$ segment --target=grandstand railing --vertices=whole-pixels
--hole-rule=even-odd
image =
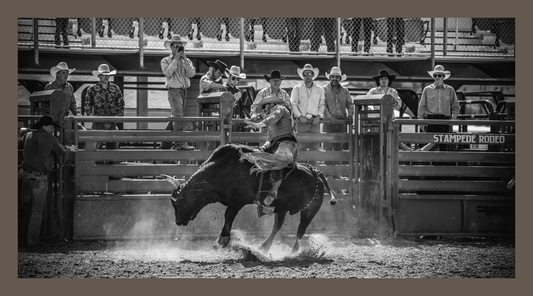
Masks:
[[[180,35],[188,42],[186,48],[193,52],[208,52],[242,54],[264,53],[269,54],[300,54],[325,55],[333,58],[343,56],[370,56],[416,57],[427,58],[431,56],[470,57],[515,57],[515,18],[400,18],[397,23],[388,18],[69,18],[66,27],[68,45],[64,43],[62,32],[56,30],[61,27],[54,18],[18,18],[18,46],[34,48],[87,48],[117,50],[156,51],[165,51],[164,42],[174,34]]]

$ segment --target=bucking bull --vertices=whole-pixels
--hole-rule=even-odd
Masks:
[[[240,161],[240,153],[246,153],[258,150],[250,146],[231,144],[226,144],[217,148],[212,154],[184,184],[167,175],[163,175],[175,188],[171,200],[175,213],[175,221],[178,226],[185,226],[196,217],[202,208],[209,204],[219,202],[227,207],[224,215],[225,222],[218,239],[218,244],[223,247],[229,246],[230,234],[233,222],[238,213],[245,205],[262,203],[271,186],[269,172],[263,174],[250,174],[250,168],[254,165],[247,161]],[[261,252],[268,253],[275,236],[283,224],[287,213],[293,215],[300,212],[300,222],[298,227],[295,245],[292,249],[292,253],[298,253],[300,246],[300,242],[308,226],[321,207],[326,188],[331,197],[330,204],[334,205],[336,201],[323,174],[317,169],[309,165],[297,163],[295,169],[285,168],[284,179],[278,191],[278,196],[270,206],[274,207],[275,220],[271,234],[260,247]]]

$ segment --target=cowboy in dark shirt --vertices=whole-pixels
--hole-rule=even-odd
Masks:
[[[29,222],[27,237],[27,244],[30,246],[38,246],[44,207],[48,190],[48,175],[53,170],[54,164],[54,153],[60,156],[66,155],[70,152],[78,149],[74,146],[65,146],[60,144],[58,140],[52,134],[56,127],[62,127],[55,122],[51,116],[43,116],[37,123],[32,126],[32,130],[37,130],[26,134],[25,138],[23,155],[24,159],[21,164],[21,168],[17,176],[22,183],[19,193],[19,197],[22,204],[28,204],[31,198],[32,202],[31,216]]]

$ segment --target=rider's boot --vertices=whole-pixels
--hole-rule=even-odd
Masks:
[[[272,185],[272,187],[268,193],[267,197],[265,198],[264,203],[267,207],[268,206],[277,198],[277,193],[278,189],[282,182],[283,176],[283,170],[274,170],[276,171],[271,171],[270,176],[270,181]]]

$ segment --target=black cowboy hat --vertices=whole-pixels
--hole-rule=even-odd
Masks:
[[[54,121],[52,117],[48,115],[45,115],[41,117],[38,122],[34,124],[31,128],[34,129],[38,129],[42,127],[43,126],[49,125],[53,125],[58,128],[61,128],[61,126]]]
[[[379,83],[379,79],[386,76],[389,80],[391,83],[396,77],[397,76],[390,74],[389,74],[388,70],[384,69],[382,69],[379,71],[379,75],[375,76],[373,76],[373,79],[376,80],[376,83]]]
[[[269,76],[265,74],[264,76],[267,82],[271,81],[269,80],[272,79],[279,79],[284,80],[286,77],[287,76],[281,77],[281,74],[279,70],[272,70]]]
[[[225,73],[227,68],[227,64],[219,60],[214,61],[216,62],[208,61],[207,64],[209,65],[217,69],[218,69],[223,73]]]

